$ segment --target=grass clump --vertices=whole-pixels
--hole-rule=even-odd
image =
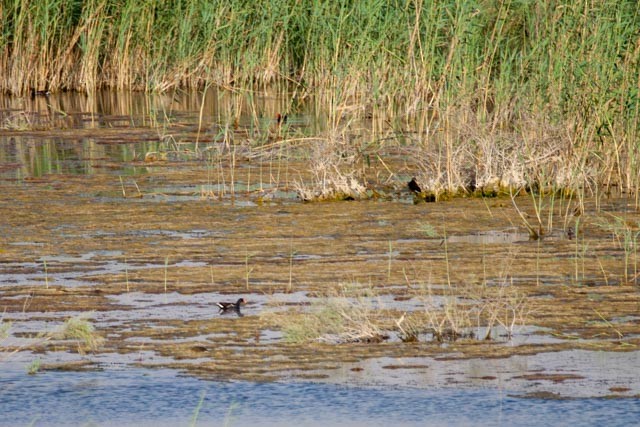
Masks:
[[[291,323],[286,323],[282,325],[284,337],[285,341],[291,343],[301,343],[315,341],[322,336],[334,333],[342,328],[342,321],[336,311],[329,307],[321,307],[317,305],[313,307],[311,312],[307,314],[302,314],[293,317]]]
[[[491,288],[485,285],[481,292],[483,292],[478,319],[484,319],[486,330],[484,339],[491,339],[491,334],[494,327],[499,326],[504,330],[508,339],[512,338],[515,331],[518,326],[523,326],[530,312],[530,306],[525,295],[524,295],[511,283],[504,281]]]
[[[418,222],[417,225],[417,229],[424,237],[429,238],[436,238],[440,236],[440,234],[436,228],[436,227],[431,224],[427,222]]]
[[[30,375],[34,375],[40,372],[42,363],[41,364],[41,359],[37,358],[31,362],[27,368],[27,374]]]
[[[2,318],[0,318],[0,341],[5,339],[9,337],[9,332],[12,326],[12,322],[8,321],[6,321]]]
[[[446,294],[441,296],[435,295],[431,287],[427,286],[419,296],[423,306],[423,310],[412,313],[407,322],[412,330],[418,332],[424,332],[431,335],[432,340],[439,342],[448,341],[454,341],[460,338],[473,337],[473,333],[470,330],[472,313],[476,312],[477,306],[471,302],[464,302],[465,296],[457,287],[451,286],[447,287]]]
[[[73,340],[77,341],[78,346],[78,350],[81,354],[87,351],[95,351],[102,343],[105,339],[98,335],[92,323],[86,319],[87,314],[81,316],[73,317],[66,320],[59,330],[51,334],[53,339],[64,340]]]
[[[405,312],[400,318],[396,320],[396,325],[398,337],[402,342],[418,342],[421,334],[425,332],[424,323],[420,321],[414,316],[410,315],[408,316]]]
[[[455,341],[459,339],[491,339],[493,330],[499,325],[504,331],[507,339],[511,339],[517,327],[525,324],[530,308],[527,298],[511,283],[503,281],[491,286],[485,281],[479,286],[448,283],[441,287],[420,284],[416,289],[416,296],[421,303],[421,308],[410,312],[405,312],[395,323],[395,330],[401,341],[410,342],[425,340],[438,342]],[[411,287],[408,277],[406,282]]]
[[[495,328],[500,327],[507,339],[511,339],[517,327],[524,324],[530,311],[528,300],[514,285],[505,282],[492,286],[485,283],[480,286],[460,286],[448,285],[443,287],[421,286],[415,296],[421,303],[419,308],[400,314],[394,310],[386,310],[376,302],[377,296],[373,289],[344,286],[337,291],[333,291],[316,301],[307,312],[268,313],[264,316],[268,323],[282,329],[285,342],[300,344],[311,342],[334,343],[348,343],[361,342],[376,343],[389,339],[392,335],[403,342],[433,341],[439,343],[456,341],[460,339],[491,339]]]
[[[333,343],[364,342],[380,342],[387,338],[381,326],[377,312],[372,303],[370,294],[357,290],[352,292],[343,288],[341,292],[335,292],[315,303],[308,312],[292,316],[279,317],[276,321],[283,330],[285,340],[290,343],[320,342]]]
[[[77,351],[82,354],[88,351],[93,351],[97,350],[104,340],[96,331],[91,322],[86,318],[89,314],[85,314],[67,319],[57,330],[42,332],[38,334],[35,341],[31,343],[22,345],[6,354],[2,354],[0,360],[8,357],[22,350],[35,350],[43,347],[48,343],[52,341],[63,340],[68,340],[75,341],[77,345]],[[0,340],[7,339],[11,323],[0,319]],[[29,368],[29,373],[34,374],[38,372],[40,368],[40,360],[35,360]]]

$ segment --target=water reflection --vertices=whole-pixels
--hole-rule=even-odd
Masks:
[[[238,116],[248,117],[253,113],[268,117],[275,117],[277,112],[288,111],[287,94],[280,91],[276,94],[265,91],[257,91],[253,93],[221,91],[211,88],[206,93],[177,91],[160,94],[110,90],[98,91],[89,95],[73,92],[64,92],[52,94],[48,97],[24,98],[0,95],[0,122],[6,127],[8,117],[18,121],[20,115],[34,127],[45,125],[49,127],[80,128],[92,128],[120,126],[150,126],[169,120],[182,120],[190,118],[194,112],[199,114],[201,110],[206,121],[224,122],[223,118],[228,118],[231,110]]]
[[[0,179],[18,180],[50,174],[91,174],[116,167],[121,174],[131,167],[123,163],[153,160],[172,161],[207,160],[211,151],[230,147],[235,133],[245,139],[263,135],[268,129],[277,113],[288,108],[284,103],[287,97],[283,95],[276,97],[266,93],[236,94],[210,89],[207,93],[193,92],[177,92],[166,94],[149,94],[109,91],[98,92],[90,96],[76,93],[58,93],[48,97],[22,98],[0,96]],[[304,122],[297,119],[298,127]]]

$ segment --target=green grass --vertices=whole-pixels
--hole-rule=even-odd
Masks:
[[[92,323],[85,317],[89,314],[68,318],[62,326],[59,331],[50,335],[54,339],[74,340],[78,342],[78,348],[79,352],[84,352],[88,350],[92,351],[98,348],[105,339],[98,335]]]
[[[3,315],[0,319],[0,342],[5,339],[8,338],[10,330],[12,326],[12,322],[4,320],[4,313]]]
[[[3,62],[3,89],[20,92],[29,86],[86,89],[88,80],[98,86],[152,89],[176,87],[203,87],[206,82],[243,84],[252,81],[267,83],[288,78],[308,87],[342,89],[325,95],[333,100],[348,94],[360,99],[370,97],[380,109],[404,97],[453,101],[475,96],[477,104],[497,104],[519,98],[512,106],[517,111],[527,100],[556,107],[558,112],[569,112],[580,104],[583,113],[612,113],[621,106],[629,107],[628,114],[636,114],[638,62],[636,30],[640,21],[637,4],[631,1],[554,2],[516,1],[439,2],[375,1],[300,2],[291,0],[275,0],[259,2],[187,0],[157,1],[106,0],[72,1],[50,0],[42,2],[4,1],[0,12],[3,23],[1,46],[6,56]],[[603,115],[601,125],[614,124],[614,116]]]
[[[35,358],[27,367],[27,373],[30,375],[34,375],[40,372],[41,366],[41,360],[39,358]]]

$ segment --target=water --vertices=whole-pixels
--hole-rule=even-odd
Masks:
[[[510,202],[463,199],[442,203],[413,205],[407,185],[407,151],[379,151],[386,164],[367,166],[368,182],[393,198],[350,203],[302,204],[296,198],[296,182],[315,183],[310,161],[315,146],[310,136],[322,135],[321,126],[290,115],[289,144],[267,132],[282,101],[265,108],[241,110],[238,127],[225,136],[234,107],[219,109],[213,102],[218,96],[186,96],[182,100],[105,93],[93,98],[64,94],[16,106],[14,98],[0,109],[0,234],[0,320],[10,323],[9,336],[0,342],[0,349],[32,351],[46,363],[82,357],[109,369],[89,372],[45,372],[29,377],[24,366],[0,358],[0,425],[188,425],[204,391],[204,398],[198,420],[205,425],[226,425],[557,425],[569,420],[580,425],[633,424],[638,418],[638,398],[603,399],[606,395],[640,396],[640,353],[571,350],[571,345],[599,349],[635,349],[638,334],[637,287],[619,285],[636,271],[610,232],[620,226],[605,216],[606,232],[582,222],[579,237],[571,241],[564,228],[574,223],[572,200],[556,200],[563,216],[554,218],[555,230],[533,243]],[[389,325],[402,313],[425,311],[425,301],[445,301],[451,290],[467,297],[516,290],[504,303],[526,295],[531,315],[510,343],[497,334],[496,341],[457,347],[467,357],[453,362],[438,347],[425,345],[407,361],[411,346],[389,345],[320,351],[311,358],[305,349],[281,345],[283,332],[262,321],[263,312],[303,312],[339,284],[371,289],[373,308],[386,316]],[[97,354],[78,357],[74,343],[56,342],[54,352],[39,345],[39,337],[59,327],[64,319],[86,312],[101,336],[108,338]],[[178,360],[186,370],[195,365],[211,376],[279,377],[287,383],[213,382],[182,376],[165,369]],[[585,200],[586,215],[595,215],[594,206],[637,224],[635,205],[624,200]],[[249,301],[242,318],[218,315],[215,302],[243,297]],[[525,393],[553,393],[569,400],[522,399]],[[191,345],[167,347],[192,341],[210,349],[206,352],[192,351]],[[25,126],[12,109],[24,109],[32,125]],[[534,212],[530,197],[517,200],[522,209]],[[294,382],[296,374],[313,378],[316,383]],[[404,364],[426,365],[425,369],[387,367]],[[389,167],[399,172],[384,184]],[[340,366],[332,372],[315,372],[327,366]],[[139,362],[159,369],[139,370]],[[261,367],[261,353],[272,359]],[[168,110],[167,120],[154,117]]]
[[[0,426],[18,426],[22,425],[51,426],[91,425],[104,426],[185,426],[190,424],[203,397],[197,416],[197,425],[262,426],[340,426],[506,425],[565,425],[567,420],[576,425],[632,425],[640,419],[640,399],[600,399],[596,398],[561,400],[519,398],[499,389],[419,389],[395,386],[388,388],[309,383],[268,383],[207,381],[179,375],[172,370],[113,369],[97,372],[45,372],[30,377],[23,370],[3,369],[0,379]]]

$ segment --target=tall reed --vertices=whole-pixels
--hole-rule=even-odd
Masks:
[[[637,192],[640,182],[638,153],[640,66],[640,8],[635,0],[538,1],[488,0],[480,2],[398,0],[313,2],[289,0],[267,0],[256,3],[237,0],[65,0],[5,0],[0,3],[0,91],[25,95],[32,89],[93,91],[98,88],[164,91],[176,88],[203,88],[207,84],[234,90],[289,86],[298,100],[312,99],[327,111],[332,130],[349,125],[349,119],[369,117],[374,130],[391,125],[417,153],[415,167],[423,166],[420,184],[439,193],[463,187],[494,187],[530,184],[597,190],[599,184]]]

